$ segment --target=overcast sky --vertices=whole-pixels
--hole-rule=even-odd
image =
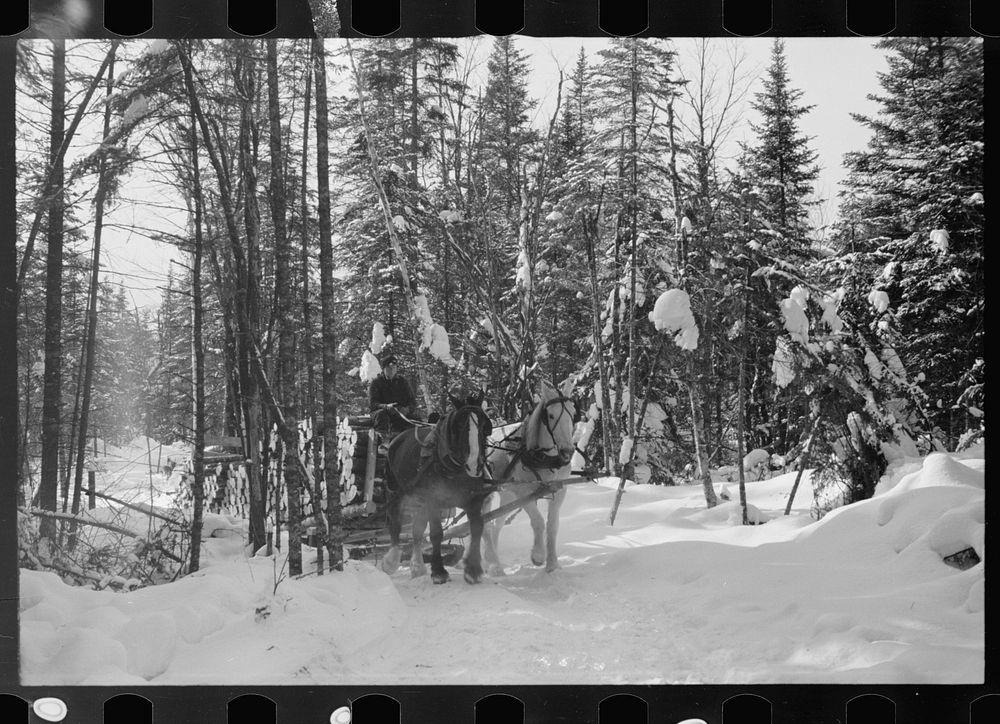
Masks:
[[[803,91],[802,103],[816,107],[800,121],[801,129],[813,139],[821,174],[815,189],[818,197],[830,200],[816,209],[827,223],[836,209],[837,185],[844,175],[841,163],[844,152],[865,148],[868,132],[850,118],[851,112],[874,113],[877,107],[865,97],[878,89],[876,71],[885,70],[884,53],[873,48],[873,40],[865,38],[832,38],[812,39],[795,38],[786,40],[787,65],[792,86]],[[139,307],[155,305],[158,299],[156,275],[165,275],[170,256],[176,253],[171,247],[148,240],[138,233],[128,235],[109,229],[103,261],[107,269],[129,273],[127,282]],[[559,67],[570,70],[582,45],[592,60],[596,60],[598,51],[608,45],[605,38],[523,38],[516,40],[530,56],[532,66],[531,93],[542,101],[537,112],[536,124],[547,124],[555,99]],[[745,123],[755,119],[749,107],[753,92],[761,89],[760,78],[765,75],[773,40],[769,38],[721,39],[714,43],[735,43],[746,55],[745,71],[749,85],[743,126],[734,130],[731,147],[735,153],[736,141],[745,140],[749,129]],[[164,214],[162,208],[117,208],[112,217],[122,225],[160,225],[151,218]],[[477,75],[485,73],[485,59],[492,41],[488,36],[476,39],[460,41],[478,63]],[[689,66],[695,39],[679,39],[674,43],[682,69]],[[133,190],[132,197],[156,197],[151,187],[148,191]]]
[[[818,197],[833,200],[828,212],[835,212],[838,184],[845,176],[842,163],[844,153],[865,148],[869,132],[851,118],[850,113],[875,114],[877,105],[865,97],[878,89],[877,72],[886,70],[885,53],[875,49],[872,38],[785,38],[786,63],[792,87],[803,91],[802,104],[816,106],[800,120],[800,129],[811,138],[821,172],[815,190]],[[519,38],[518,42],[531,54],[536,73],[531,87],[537,97],[555,99],[559,65],[571,70],[580,47],[584,47],[589,58],[596,59],[598,51],[608,45],[604,38]],[[754,92],[762,90],[761,80],[769,64],[773,38],[719,39],[713,41],[725,57],[723,44],[733,43],[746,55],[745,68],[750,86],[743,121],[758,121],[749,106]],[[691,54],[697,41],[693,39],[677,39],[674,43],[679,65],[690,74]],[[749,140],[750,129],[745,125],[734,132],[733,148],[738,140]],[[543,110],[545,120],[552,113]]]

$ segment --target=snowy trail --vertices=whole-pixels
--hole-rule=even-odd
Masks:
[[[700,486],[629,486],[614,527],[606,522],[617,481],[572,486],[563,506],[559,538],[560,570],[550,573],[529,563],[531,532],[526,516],[518,516],[500,538],[507,574],[468,586],[455,566],[450,584],[434,586],[427,575],[413,580],[405,566],[389,577],[369,561],[351,562],[344,573],[281,581],[274,592],[274,559],[245,557],[240,536],[207,539],[205,571],[174,583],[125,594],[71,588],[50,573],[22,572],[22,656],[25,683],[284,684],[366,684],[875,683],[981,683],[984,665],[984,562],[961,572],[942,563],[943,556],[972,546],[984,561],[984,469],[981,453],[962,460],[938,454],[899,465],[875,498],[838,509],[817,523],[807,515],[813,492],[805,479],[789,516],[782,515],[794,474],[748,484],[748,501],[768,519],[764,525],[741,526],[735,501],[706,510]]]

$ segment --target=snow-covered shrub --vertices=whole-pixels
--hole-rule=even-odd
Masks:
[[[820,469],[814,473],[811,479],[813,491],[813,501],[810,507],[810,514],[812,518],[819,520],[830,511],[847,503],[851,502],[849,483],[834,468],[826,467]]]
[[[748,452],[743,459],[743,468],[751,480],[758,480],[762,479],[768,471],[771,455],[765,449],[757,448]]]
[[[183,571],[187,558],[187,534],[190,526],[179,511],[151,510],[152,516],[125,507],[108,507],[81,511],[74,536],[67,523],[63,523],[65,532],[59,544],[53,547],[39,537],[36,517],[20,512],[18,516],[19,548],[19,566],[26,569],[52,571],[71,584],[103,588],[128,589],[168,582],[177,578]]]

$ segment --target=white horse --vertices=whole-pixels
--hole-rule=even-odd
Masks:
[[[573,438],[575,409],[572,401],[550,386],[543,386],[539,401],[530,415],[522,422],[495,428],[490,439],[491,448],[487,458],[495,478],[504,481],[496,506],[489,506],[490,510],[533,492],[546,482],[569,476],[571,459],[575,448]],[[548,498],[547,520],[539,511],[536,498],[523,505],[530,519],[534,534],[531,556],[532,563],[539,566],[545,564],[547,571],[552,572],[559,567],[556,546],[560,509],[566,494],[565,488],[561,487]],[[499,558],[499,535],[506,522],[505,515],[486,523],[483,536],[483,552],[490,576],[504,575],[504,568]],[[491,502],[498,497],[494,493]]]

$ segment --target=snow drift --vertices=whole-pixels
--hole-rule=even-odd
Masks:
[[[25,685],[130,684],[425,684],[823,683],[901,684],[982,682],[984,673],[984,464],[982,448],[962,454],[897,459],[871,499],[839,508],[817,522],[808,517],[812,494],[808,474],[801,483],[790,516],[782,515],[795,473],[746,484],[754,525],[742,527],[738,498],[706,510],[700,486],[628,486],[614,528],[606,522],[617,479],[571,487],[562,509],[559,571],[549,574],[529,564],[531,530],[522,514],[503,535],[507,573],[474,587],[457,582],[438,587],[403,570],[389,577],[369,562],[351,562],[343,573],[283,580],[281,557],[246,559],[241,535],[206,540],[203,571],[173,583],[122,594],[68,586],[51,573],[21,571],[21,676]],[[980,560],[965,571],[946,565],[944,558],[971,547]]]

